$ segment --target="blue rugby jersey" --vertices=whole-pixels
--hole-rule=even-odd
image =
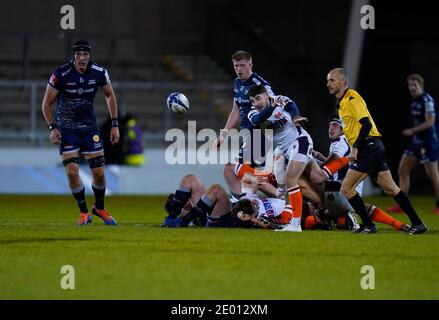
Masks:
[[[426,120],[426,115],[429,114],[435,115],[437,121],[437,117],[435,109],[435,103],[432,97],[428,93],[424,92],[421,96],[412,98],[411,103],[411,113],[413,126],[417,126]],[[437,143],[438,139],[436,129],[436,125],[425,130],[416,133],[413,137],[413,143]]]
[[[261,77],[255,73],[252,73],[250,77],[244,81],[238,78],[235,79],[233,85],[234,95],[234,99],[239,109],[240,117],[240,129],[253,129],[254,125],[250,121],[248,118],[248,114],[252,106],[247,94],[250,88],[256,85],[263,85],[267,89],[269,96],[274,96],[274,93],[273,93],[269,83]]]
[[[110,83],[110,78],[106,69],[93,62],[90,61],[85,73],[81,74],[75,68],[72,60],[67,63],[57,68],[48,81],[49,85],[58,92],[56,112],[56,123],[60,128],[71,129],[85,129],[97,126],[93,105],[94,98],[99,88],[104,86]]]

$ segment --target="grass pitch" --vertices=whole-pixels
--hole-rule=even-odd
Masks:
[[[301,233],[281,233],[264,230],[186,228],[180,229],[162,228],[164,197],[107,197],[106,206],[121,225],[115,227],[105,226],[99,218],[94,217],[93,224],[88,226],[76,226],[77,212],[75,201],[69,196],[20,196],[2,195],[0,199],[0,299],[391,299],[439,299],[439,216],[431,213],[434,202],[431,198],[413,198],[414,204],[429,227],[428,233],[417,236],[407,235],[380,224],[378,234],[358,235],[340,231],[308,231]],[[72,265],[75,271],[75,290],[62,290],[60,284],[63,275],[60,271],[63,265]],[[372,265],[375,271],[375,290],[363,290],[360,285],[363,275],[360,271],[363,265]],[[382,208],[393,204],[392,199],[385,197],[367,199]],[[405,215],[394,215],[404,221],[408,221]]]

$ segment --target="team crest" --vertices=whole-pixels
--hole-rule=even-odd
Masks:
[[[93,137],[93,141],[95,142],[99,142],[100,139],[98,135],[94,135]]]

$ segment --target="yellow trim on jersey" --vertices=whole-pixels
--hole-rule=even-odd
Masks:
[[[342,98],[339,103],[339,115],[343,123],[343,131],[351,147],[355,142],[362,126],[359,121],[361,118],[368,117],[372,126],[370,131],[368,137],[380,137],[381,135],[378,130],[368,110],[367,106],[365,102],[360,95],[356,91],[352,89],[348,89]]]

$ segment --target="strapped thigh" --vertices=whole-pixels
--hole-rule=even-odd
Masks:
[[[87,160],[89,163],[90,170],[91,169],[97,168],[105,166],[105,157],[103,156],[99,156],[95,157],[87,159]]]

